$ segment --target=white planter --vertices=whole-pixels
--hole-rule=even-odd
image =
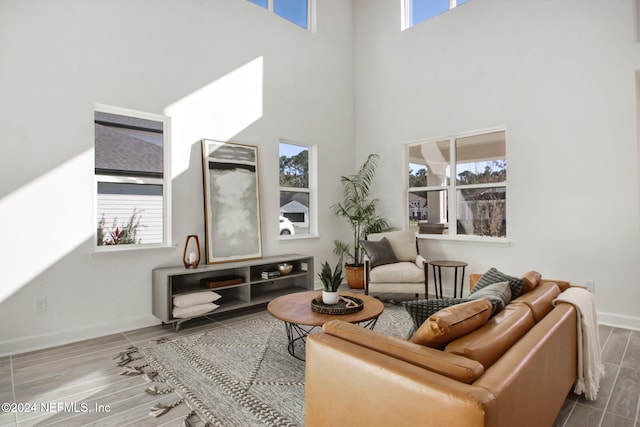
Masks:
[[[334,292],[323,291],[322,293],[322,297],[323,303],[324,303],[328,305],[333,305],[338,303],[339,299],[339,293],[338,291]]]

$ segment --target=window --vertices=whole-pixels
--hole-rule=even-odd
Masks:
[[[125,245],[145,246],[152,245],[168,245],[170,241],[169,206],[169,198],[170,176],[168,171],[169,133],[169,119],[163,116],[98,105],[94,112],[95,144],[96,232],[96,246],[103,248]]]
[[[314,0],[248,0],[248,1],[268,10],[273,12],[277,15],[305,29],[310,29],[312,2]]]
[[[410,227],[422,234],[447,234],[453,236],[467,235],[506,238],[506,184],[507,178],[506,155],[506,133],[504,129],[499,129],[419,142],[406,145],[406,151],[408,178],[408,206]]]
[[[470,0],[402,0],[402,6],[403,10],[402,14],[403,18],[402,29],[406,29],[435,16],[461,5],[468,2]]]
[[[315,200],[313,192],[315,176],[314,168],[314,148],[292,143],[281,141],[279,145],[279,174],[280,196],[280,236],[306,236],[316,234],[315,217]]]

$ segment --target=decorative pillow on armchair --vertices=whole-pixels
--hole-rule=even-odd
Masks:
[[[369,258],[371,265],[371,269],[379,265],[394,263],[398,262],[397,258],[389,241],[386,237],[385,237],[378,241],[361,240],[360,243]]]
[[[487,286],[501,282],[508,281],[511,291],[511,300],[517,298],[521,293],[524,283],[523,279],[507,275],[492,267],[481,277],[475,285],[470,293],[470,295],[478,291]]]
[[[407,336],[410,338],[424,322],[428,318],[433,314],[447,307],[469,301],[468,299],[462,298],[442,298],[438,299],[426,299],[401,302],[409,314],[413,322],[413,325]]]

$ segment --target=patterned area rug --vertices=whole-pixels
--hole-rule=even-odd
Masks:
[[[305,422],[305,407],[304,362],[292,357],[287,351],[287,341],[284,323],[266,313],[233,324],[215,327],[205,332],[175,339],[138,350],[149,364],[145,372],[152,368],[162,379],[193,411],[191,416],[198,416],[203,422],[218,426],[303,426]],[[411,328],[412,324],[410,317],[402,305],[387,301],[384,310],[375,327],[376,331],[403,338]],[[154,408],[157,414],[166,412],[168,407]],[[296,354],[303,354],[304,348],[297,348]],[[165,394],[161,389],[157,394]],[[184,425],[189,425],[188,417]],[[159,387],[150,387],[157,391]]]

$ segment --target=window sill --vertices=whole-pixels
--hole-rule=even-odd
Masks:
[[[303,240],[314,239],[318,239],[320,236],[316,234],[305,234],[303,235],[292,235],[294,236],[287,235],[283,235],[279,236],[278,241],[290,241]]]
[[[493,244],[504,245],[509,245],[511,241],[507,238],[487,237],[476,236],[460,235],[454,236],[434,234],[417,234],[417,239],[448,241],[452,242],[471,243]]]
[[[94,248],[90,253],[91,257],[98,256],[98,257],[107,255],[108,256],[112,254],[122,254],[134,252],[146,251],[169,250],[175,250],[177,247],[177,245],[117,245],[101,248]]]

